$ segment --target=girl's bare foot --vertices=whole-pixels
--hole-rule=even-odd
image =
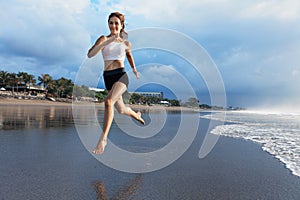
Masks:
[[[138,115],[137,119],[141,124],[145,125],[145,123],[141,116],[141,112],[137,112],[137,117]]]
[[[92,152],[95,154],[102,154],[103,153],[105,148],[107,144],[107,141],[106,140],[102,140],[100,141],[99,141],[96,147]]]

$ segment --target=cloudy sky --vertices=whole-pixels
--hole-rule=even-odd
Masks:
[[[49,73],[54,78],[66,77],[74,80],[82,64],[88,62],[86,58],[86,52],[95,41],[99,35],[108,34],[107,17],[110,12],[117,11],[123,12],[126,16],[126,28],[128,32],[147,27],[153,27],[170,30],[184,35],[199,44],[204,49],[215,64],[224,84],[228,105],[250,107],[266,106],[271,107],[289,105],[297,105],[300,109],[300,94],[299,89],[300,79],[300,3],[296,0],[246,0],[242,1],[230,0],[155,0],[148,1],[132,0],[117,0],[113,1],[99,0],[13,0],[9,1],[0,1],[1,10],[0,17],[0,69],[10,72],[24,71],[38,76],[44,73]],[[206,86],[206,77],[194,73],[192,65],[182,58],[161,51],[145,50],[143,51],[133,51],[138,68],[141,72],[142,78],[149,79],[149,73],[153,74],[153,83],[162,80],[172,82],[173,87],[182,87],[179,81],[174,80],[172,73],[180,73],[191,85],[200,101],[204,103],[209,103],[209,96]],[[145,40],[151,40],[145,35],[139,36]],[[187,45],[180,47],[187,50]],[[174,46],[178,44],[174,41]],[[132,85],[137,84],[133,81]]]

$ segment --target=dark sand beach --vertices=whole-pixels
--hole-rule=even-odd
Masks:
[[[0,140],[0,199],[138,199],[161,199],[196,199],[266,199],[275,200],[277,199],[300,199],[300,178],[293,175],[281,162],[262,150],[260,145],[249,141],[224,137],[220,137],[212,151],[203,159],[198,159],[198,153],[207,129],[209,120],[201,118],[197,135],[192,145],[181,157],[169,166],[157,171],[143,174],[134,174],[117,171],[104,165],[93,157],[82,144],[73,123],[71,107],[67,105],[54,106],[44,105],[28,105],[12,103],[8,104],[3,102],[0,106],[1,119]],[[122,145],[130,145],[130,141],[122,139],[122,132],[115,126],[110,134],[111,139]],[[155,146],[150,139],[149,143],[145,142],[141,146]],[[165,126],[170,127],[174,124],[172,118]],[[175,120],[176,114],[169,113]]]

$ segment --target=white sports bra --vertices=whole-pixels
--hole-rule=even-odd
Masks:
[[[104,60],[120,60],[124,61],[125,60],[125,56],[127,47],[125,43],[123,42],[117,42],[113,41],[102,49],[102,55]]]

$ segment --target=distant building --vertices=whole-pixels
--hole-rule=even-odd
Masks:
[[[106,89],[97,88],[89,87],[89,90],[97,92],[102,92]]]
[[[0,96],[11,97],[22,99],[28,99],[28,98],[32,99],[45,98],[47,89],[42,86],[34,85],[27,86],[23,85],[20,85],[12,87],[10,86],[1,87],[0,92]]]
[[[156,97],[162,100],[163,98],[163,92],[138,92],[134,91],[136,92],[129,92],[129,94],[133,94],[133,93],[146,97]]]
[[[161,105],[170,106],[170,103],[167,101],[160,101],[159,104]]]
[[[6,86],[1,88],[1,91],[5,91],[18,92],[26,92],[33,93],[31,92],[36,93],[44,93],[46,92],[46,88],[42,86],[36,85],[32,85],[28,86],[24,85],[20,85],[16,86]]]

